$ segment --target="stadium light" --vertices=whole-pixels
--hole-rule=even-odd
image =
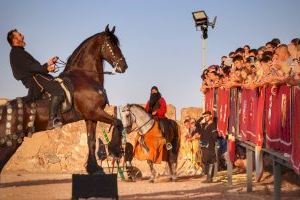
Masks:
[[[210,26],[214,29],[216,22],[217,17],[215,16],[212,22],[209,22],[209,19],[207,15],[204,10],[200,10],[202,11],[198,11],[192,12],[193,18],[195,22],[195,26],[197,31],[200,31],[201,29],[202,35],[202,64],[203,70],[206,66],[206,40],[208,37],[208,27]]]
[[[195,22],[195,26],[197,31],[201,30],[202,31],[202,35],[203,39],[207,39],[208,35],[207,33],[208,29],[209,25],[210,26],[214,29],[217,17],[215,16],[213,21],[211,22],[210,23],[207,14],[202,10],[203,11],[198,11],[192,12],[193,17]]]

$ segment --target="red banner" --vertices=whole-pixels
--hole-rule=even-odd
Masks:
[[[228,125],[229,112],[229,105],[230,89],[222,88],[218,88],[218,99],[217,108],[218,118],[217,129],[221,137],[226,138]]]
[[[266,119],[265,123],[266,127],[266,141],[267,147],[272,149],[281,151],[290,155],[291,151],[291,142],[290,111],[290,87],[285,85],[281,85],[283,86],[278,86],[276,90],[277,90],[276,94],[272,95],[271,90],[271,86],[266,88],[266,115],[265,119]]]
[[[231,88],[230,95],[230,105],[229,126],[228,124],[229,128],[228,131],[235,136],[236,134],[236,117],[237,107],[238,93],[238,89],[236,88]]]
[[[256,142],[256,130],[257,118],[256,118],[258,106],[258,94],[256,88],[255,90],[247,89],[243,89],[241,95],[241,111],[239,121],[240,127],[240,131],[242,138],[243,141],[247,141],[249,140],[254,143]]]
[[[300,174],[300,100],[299,102],[300,96],[300,87],[298,86],[294,86],[293,89],[293,96],[292,103],[293,101],[292,120],[292,147],[291,158],[291,162],[295,171],[299,176]]]
[[[211,88],[207,89],[207,90],[205,94],[205,111],[211,111],[213,114],[214,98],[214,88]]]
[[[256,135],[256,145],[262,147],[263,143],[263,118],[265,113],[264,112],[265,94],[265,87],[261,87],[263,88],[259,88],[258,106],[257,110],[256,119],[256,131],[255,129]]]

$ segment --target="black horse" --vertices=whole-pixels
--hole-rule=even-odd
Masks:
[[[62,118],[63,124],[67,124],[73,122],[84,119],[86,124],[89,151],[86,169],[89,174],[104,171],[97,163],[95,155],[95,150],[96,140],[95,135],[97,122],[100,121],[109,124],[115,125],[112,138],[111,144],[109,148],[115,156],[121,152],[119,137],[121,126],[121,122],[104,111],[107,100],[103,85],[104,80],[103,61],[107,61],[118,73],[124,73],[127,68],[127,64],[119,46],[119,39],[114,35],[115,27],[110,30],[107,24],[105,31],[96,34],[88,38],[80,44],[69,58],[66,64],[64,71],[60,74],[60,78],[68,81],[72,88],[73,105],[71,110],[62,114]],[[17,98],[0,107],[0,173],[7,162],[22,143],[24,137],[36,132],[45,130],[48,122],[48,112],[49,99],[45,98],[34,102],[30,102],[24,101],[24,98]]]

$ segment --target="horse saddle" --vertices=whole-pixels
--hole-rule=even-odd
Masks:
[[[169,130],[171,125],[169,119],[165,118],[161,118],[163,119],[158,119],[159,125],[160,130],[161,130],[163,135],[165,138],[169,138],[169,133],[168,129]]]

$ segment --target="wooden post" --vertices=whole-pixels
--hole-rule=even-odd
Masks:
[[[228,158],[226,162],[227,162],[227,170],[228,184],[231,185],[232,185],[232,179],[233,167],[231,162],[229,158],[229,155]]]
[[[274,200],[280,200],[281,198],[281,167],[280,163],[276,162],[276,161],[273,157],[273,166],[274,182]]]
[[[246,154],[247,164],[246,168],[247,174],[247,192],[252,192],[252,180],[253,164],[253,152],[248,148],[250,147],[246,147]]]
[[[233,167],[232,163],[230,159],[229,148],[229,140],[227,140],[227,152],[225,158],[226,159],[227,171],[228,184],[231,185],[232,185],[232,181]]]
[[[219,162],[218,154],[218,151],[217,142],[215,145],[216,162],[214,164],[214,177],[218,176],[217,175]]]

